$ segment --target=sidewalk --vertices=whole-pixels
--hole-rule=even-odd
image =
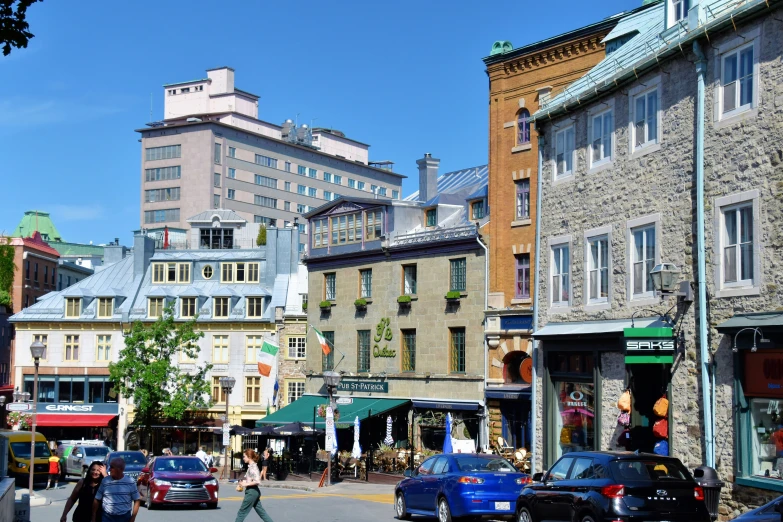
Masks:
[[[30,498],[30,506],[32,507],[45,506],[51,504],[51,499],[44,496],[40,490],[34,496]],[[21,501],[23,495],[27,495],[29,492],[29,488],[15,488],[15,501]]]

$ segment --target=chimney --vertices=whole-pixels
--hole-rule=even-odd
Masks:
[[[425,153],[424,158],[417,160],[419,172],[419,201],[424,202],[428,201],[436,196],[437,192],[437,185],[438,169],[440,160],[433,158],[430,153]]]
[[[139,231],[134,234],[134,246],[133,250],[134,258],[133,262],[134,264],[134,279],[137,277],[143,277],[150,263],[151,258],[154,252],[154,240]]]
[[[125,256],[127,252],[126,247],[119,245],[117,238],[114,243],[103,247],[104,249],[103,264],[108,265],[116,263],[122,260]]]

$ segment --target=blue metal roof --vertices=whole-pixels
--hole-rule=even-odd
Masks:
[[[474,191],[483,186],[487,186],[488,182],[488,165],[484,165],[447,173],[445,173],[437,178],[437,191],[438,195],[447,194],[456,194],[466,187]],[[418,201],[419,192],[417,191],[403,199],[406,201]]]

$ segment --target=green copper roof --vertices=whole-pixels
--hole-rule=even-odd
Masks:
[[[44,241],[62,241],[62,237],[54,225],[50,217],[48,212],[44,212],[35,210],[25,211],[23,218],[13,233],[11,237],[29,237],[33,235],[36,230],[40,233]]]
[[[104,252],[104,247],[95,245],[61,242],[50,242],[49,245],[56,250],[62,256],[103,256]]]

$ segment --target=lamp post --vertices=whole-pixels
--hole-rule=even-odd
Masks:
[[[43,357],[46,347],[41,341],[36,341],[31,344],[30,349],[35,364],[33,387],[32,425],[31,432],[31,452],[29,468],[29,493],[31,497],[33,496],[34,474],[35,463],[34,462],[35,456],[36,434],[37,408],[38,376],[40,359]]]
[[[5,420],[5,404],[7,400],[7,397],[3,395],[0,395],[0,410],[2,410],[2,415],[0,415],[0,429],[4,429],[6,425]]]
[[[339,384],[342,375],[334,371],[324,371],[323,376],[324,382],[326,386],[329,400],[329,406],[334,412],[334,401],[333,394]],[[331,486],[331,470],[332,454],[329,450],[327,465],[327,486]],[[331,435],[328,431],[328,427],[324,426],[327,428],[326,433],[327,437]],[[336,444],[336,439],[333,443]]]
[[[232,390],[236,383],[236,379],[232,377],[228,377],[224,376],[219,378],[220,385],[225,394],[226,406],[226,420],[223,426],[224,434],[224,441],[226,429],[229,425],[229,397]],[[229,471],[228,466],[229,458],[230,444],[225,444],[225,451],[224,474],[227,481],[229,478]]]

